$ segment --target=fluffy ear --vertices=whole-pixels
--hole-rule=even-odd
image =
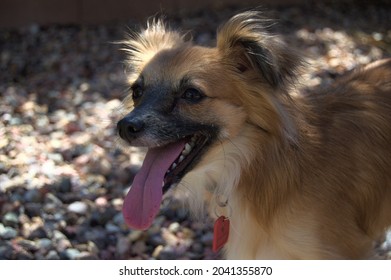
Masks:
[[[288,87],[295,79],[297,70],[301,63],[298,57],[293,50],[289,49],[287,45],[276,36],[271,35],[269,31],[271,24],[270,20],[263,18],[261,12],[257,11],[249,11],[237,15],[233,17],[218,30],[217,37],[217,47],[224,57],[229,60],[231,65],[233,63],[239,72],[244,72],[250,69],[258,71],[266,82],[274,89]]]
[[[162,19],[158,19],[154,18],[147,23],[147,28],[138,33],[132,32],[127,40],[121,42],[125,47],[122,49],[128,54],[127,62],[130,69],[133,74],[139,74],[147,63],[159,52],[162,50],[177,47],[184,42],[182,35],[177,32],[169,30],[169,29],[165,24]]]

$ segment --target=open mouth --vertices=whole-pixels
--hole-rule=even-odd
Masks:
[[[133,183],[128,193],[125,198],[122,211],[126,222],[131,228],[140,229],[145,229],[149,228],[160,209],[163,194],[182,179],[185,174],[193,167],[196,162],[202,155],[206,147],[211,143],[211,138],[200,134],[197,134],[190,137],[186,137],[176,142],[171,143],[162,147],[150,148],[146,155],[142,166],[134,178]]]
[[[205,136],[201,135],[193,135],[190,140],[186,142],[184,147],[181,153],[166,172],[162,186],[163,188],[163,193],[166,193],[174,184],[178,182],[191,167],[195,163],[195,159],[201,154],[201,150],[205,147],[208,142],[209,138]]]

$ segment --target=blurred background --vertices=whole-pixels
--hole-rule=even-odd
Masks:
[[[275,27],[293,48],[297,48],[307,55],[312,69],[305,75],[308,86],[325,87],[342,73],[355,67],[391,55],[391,1],[330,1],[280,0],[249,1],[235,0],[199,0],[195,1],[173,0],[164,1],[154,0],[137,1],[123,0],[1,0],[0,5],[0,259],[220,259],[220,255],[211,252],[212,237],[211,226],[207,218],[193,219],[179,201],[169,195],[164,201],[159,215],[150,229],[143,232],[128,229],[120,212],[124,197],[143,158],[143,151],[134,148],[124,152],[117,147],[115,134],[116,112],[128,90],[125,80],[124,54],[116,42],[122,40],[128,31],[144,26],[147,18],[157,14],[165,14],[172,27],[191,32],[196,42],[202,45],[213,45],[216,28],[233,14],[251,7],[261,7],[279,23]],[[391,234],[384,240],[379,240],[377,253],[380,258],[391,259]]]

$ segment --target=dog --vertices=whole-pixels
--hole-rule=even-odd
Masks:
[[[258,11],[248,11],[235,15],[218,29],[215,47],[198,46],[184,35],[167,27],[163,20],[153,19],[145,29],[125,40],[129,71],[130,95],[123,101],[124,112],[117,124],[118,135],[125,146],[148,147],[145,159],[124,201],[123,214],[129,227],[143,230],[148,228],[159,211],[163,195],[172,188],[187,195],[189,207],[196,213],[206,210],[217,220],[221,218],[229,222],[227,235],[222,242],[224,256],[229,259],[367,259],[373,257],[374,241],[380,238],[391,224],[391,59],[378,61],[344,75],[327,89],[297,92],[301,70],[305,66],[300,55],[293,51],[281,38],[270,32],[270,22]]]

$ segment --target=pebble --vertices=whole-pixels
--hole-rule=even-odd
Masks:
[[[116,225],[112,223],[107,223],[105,226],[106,231],[109,233],[116,233],[120,232],[121,229]]]
[[[169,260],[173,260],[177,259],[178,256],[174,248],[170,246],[165,246],[160,252],[159,257],[160,259]]]
[[[7,243],[1,242],[0,245],[0,260],[3,260],[12,259],[12,252],[13,250],[11,245]]]
[[[67,193],[72,191],[72,187],[71,178],[69,177],[63,177],[59,183],[56,187],[57,190],[61,193]]]
[[[94,242],[90,241],[88,241],[87,246],[88,253],[89,252],[93,255],[98,255],[99,251],[98,247],[96,246]]]
[[[27,231],[27,234],[23,234],[28,238],[33,240],[39,238],[46,238],[48,237],[47,232],[44,228],[45,227],[38,227],[36,228],[31,230],[31,229]]]
[[[81,254],[82,253],[78,250],[73,248],[69,248],[65,250],[64,253],[65,258],[71,260],[76,260]]]
[[[55,250],[50,250],[46,256],[45,259],[50,260],[60,260],[60,258],[58,254]]]
[[[147,247],[144,241],[136,241],[131,247],[131,251],[134,255],[139,256],[145,253],[147,249]]]
[[[194,242],[191,247],[191,251],[198,254],[202,254],[204,250],[204,246],[202,242]]]
[[[22,239],[17,241],[17,244],[24,248],[25,250],[30,251],[37,251],[39,249],[39,245],[35,242],[31,240],[26,239]]]
[[[202,243],[206,245],[207,246],[212,246],[213,242],[213,234],[212,232],[208,232],[203,235],[202,235],[200,239]]]
[[[4,226],[1,222],[0,225],[0,237],[3,239],[7,240],[15,238],[18,234],[17,230],[11,227],[7,226]]]
[[[131,242],[130,242],[128,237],[127,237],[122,236],[118,238],[116,246],[116,253],[121,257],[125,256],[128,251],[129,251]]]
[[[48,251],[52,246],[52,241],[50,239],[46,238],[42,238],[37,240],[37,245],[40,250]]]
[[[38,203],[42,202],[43,197],[41,192],[37,189],[30,189],[26,191],[23,197],[25,202],[34,202]]]
[[[76,201],[67,206],[68,211],[70,211],[79,214],[84,214],[86,213],[88,209],[88,205],[84,202],[80,201]]]
[[[89,252],[88,252],[82,251],[84,252],[79,252],[81,253],[77,256],[76,257],[77,260],[97,260],[98,258],[97,256],[92,254]]]
[[[19,223],[18,216],[16,213],[12,212],[9,212],[5,214],[2,219],[2,222],[4,226],[17,227]]]
[[[37,217],[41,215],[42,208],[42,204],[40,203],[30,202],[28,202],[24,204],[25,209],[25,213],[30,217]]]
[[[180,225],[178,222],[173,222],[175,223],[171,223],[168,228],[169,231],[173,233],[177,233],[180,229],[181,226]]]
[[[130,242],[134,242],[138,240],[144,235],[143,232],[144,231],[138,230],[133,230],[128,234],[128,238]]]
[[[61,239],[56,242],[55,247],[58,252],[62,252],[68,248],[70,248],[72,246],[71,242],[67,239]]]
[[[63,204],[61,200],[53,194],[51,193],[47,193],[45,197],[45,204],[51,203],[52,204],[55,206],[61,207]]]
[[[163,245],[158,245],[154,250],[152,254],[152,257],[155,259],[159,259],[160,257],[161,252],[163,251],[164,247]]]

